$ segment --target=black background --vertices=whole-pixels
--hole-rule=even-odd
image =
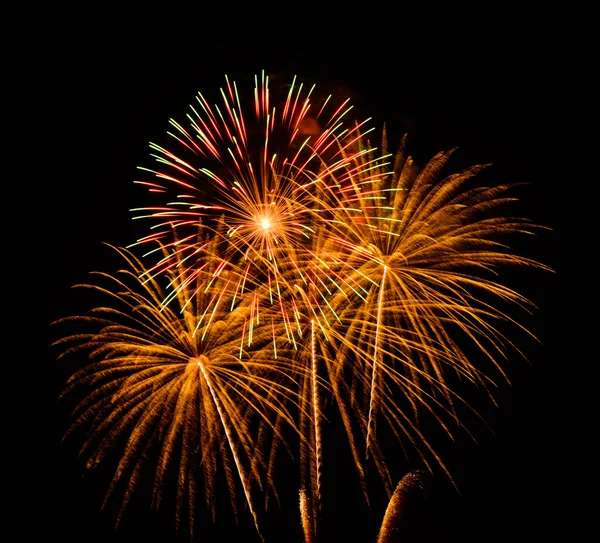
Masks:
[[[489,180],[527,182],[520,192],[522,214],[552,229],[522,247],[524,253],[554,268],[556,273],[526,274],[518,285],[540,308],[528,322],[542,344],[526,344],[529,365],[517,359],[509,369],[513,387],[501,390],[499,408],[484,412],[494,431],[478,434],[478,444],[463,440],[443,451],[460,488],[460,495],[440,483],[434,484],[429,509],[422,519],[422,542],[431,531],[437,541],[536,542],[558,534],[570,541],[579,524],[576,518],[581,506],[579,455],[582,444],[577,390],[579,357],[574,346],[577,315],[577,253],[574,243],[574,206],[571,157],[562,152],[565,139],[570,137],[573,94],[567,90],[551,40],[545,47],[496,49],[480,54],[443,53],[416,57],[392,40],[369,47],[355,47],[305,34],[257,39],[213,39],[184,53],[160,55],[148,48],[107,48],[69,43],[55,48],[45,63],[44,87],[49,89],[55,118],[48,134],[53,150],[45,165],[43,206],[48,218],[40,234],[47,240],[48,258],[45,276],[47,323],[77,311],[81,304],[70,286],[86,279],[88,271],[110,269],[112,257],[101,244],[127,245],[139,234],[128,210],[139,205],[133,183],[138,165],[148,165],[148,142],[163,137],[169,118],[182,119],[196,92],[213,91],[224,83],[224,74],[237,81],[263,71],[289,78],[297,73],[321,87],[340,89],[351,95],[361,117],[371,116],[379,129],[385,120],[391,139],[408,132],[410,151],[422,161],[439,151],[458,146],[455,164],[494,163]],[[44,464],[36,467],[29,509],[44,510],[43,533],[58,542],[176,541],[168,512],[156,514],[141,508],[116,532],[111,517],[99,513],[103,482],[86,480],[72,448],[59,444],[69,420],[55,402],[64,378],[51,350],[46,352],[45,433],[40,433],[35,447],[43,452]],[[329,541],[375,541],[382,509],[360,516],[332,506],[329,524],[337,526]],[[292,506],[272,523],[278,531],[273,541],[300,541],[296,513]],[[238,531],[227,526],[230,541],[247,541],[244,522]]]

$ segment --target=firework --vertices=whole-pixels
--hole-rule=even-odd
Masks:
[[[302,263],[291,260],[299,249],[309,247],[330,208],[320,206],[314,195],[331,190],[328,184],[337,182],[366,162],[358,159],[374,150],[356,151],[356,143],[369,129],[364,128],[368,120],[352,124],[349,114],[353,106],[347,102],[332,104],[330,98],[313,98],[314,84],[310,89],[295,80],[288,86],[278,85],[273,89],[263,71],[261,78],[256,77],[253,97],[245,102],[235,83],[226,78],[226,86],[221,89],[218,103],[212,104],[200,93],[191,107],[185,124],[172,120],[168,138],[169,147],[150,144],[156,167],[141,169],[148,178],[136,182],[161,199],[158,205],[135,209],[135,218],[153,221],[152,232],[132,245],[145,247],[159,240],[171,250],[146,271],[149,277],[159,275],[180,262],[194,259],[197,249],[194,235],[200,220],[222,240],[224,271],[231,266],[243,269],[236,283],[228,285],[234,292],[234,300],[246,296],[254,297],[259,293],[280,307],[282,321],[292,324],[295,319],[294,308],[280,292],[288,287],[282,283],[282,270],[293,269],[296,278],[303,274]],[[171,238],[174,229],[178,234],[177,243]],[[252,287],[267,284],[266,289]]]
[[[328,383],[343,416],[359,473],[365,460],[371,456],[390,494],[393,481],[376,436],[376,420],[384,420],[399,441],[407,439],[420,450],[425,463],[430,455],[443,467],[442,461],[419,428],[419,413],[430,412],[446,432],[452,433],[444,418],[460,426],[454,405],[463,403],[460,394],[452,388],[447,376],[466,380],[492,394],[493,380],[483,371],[485,358],[505,377],[501,363],[508,347],[515,347],[501,330],[507,322],[524,329],[501,309],[511,305],[531,310],[532,304],[517,292],[497,282],[499,268],[522,267],[549,269],[537,262],[511,253],[503,239],[507,234],[535,234],[540,227],[524,219],[500,215],[498,208],[514,199],[505,195],[512,185],[468,188],[468,182],[485,167],[479,165],[444,177],[443,170],[452,152],[441,152],[418,171],[407,152],[403,138],[390,169],[383,162],[372,168],[360,167],[329,195],[335,215],[328,223],[326,240],[317,252],[322,263],[321,281],[327,293],[323,310],[327,312],[327,338],[332,355],[322,358],[327,368]],[[466,351],[478,352],[478,364],[472,363]],[[361,453],[358,443],[359,435],[363,442]],[[383,150],[387,147],[384,133]]]
[[[486,368],[493,367],[505,378],[502,362],[513,342],[505,333],[506,323],[526,331],[501,308],[531,308],[530,301],[499,281],[498,269],[511,266],[547,269],[544,265],[512,253],[504,241],[506,234],[533,234],[540,228],[524,219],[504,216],[501,211],[511,185],[484,187],[472,183],[485,166],[474,166],[453,174],[444,173],[453,151],[441,152],[419,169],[407,153],[404,138],[395,154],[388,154],[385,130],[379,149],[371,144],[366,122],[350,122],[348,103],[332,104],[295,81],[273,92],[263,73],[248,103],[228,79],[216,105],[199,94],[185,125],[171,119],[170,146],[150,144],[157,167],[142,169],[149,178],[138,181],[162,202],[136,210],[136,217],[152,221],[152,232],[121,251],[129,266],[119,277],[103,275],[114,287],[94,286],[124,308],[104,307],[76,320],[96,325],[96,332],[65,337],[66,352],[88,350],[91,362],[74,375],[66,392],[88,386],[93,390],[77,407],[75,426],[94,421],[84,448],[94,466],[114,441],[128,435],[109,494],[130,475],[123,504],[127,504],[142,468],[142,456],[157,452],[154,499],[159,502],[168,467],[178,465],[177,517],[202,486],[209,507],[219,466],[224,470],[233,507],[240,488],[259,529],[253,489],[276,494],[275,460],[291,428],[299,448],[302,517],[307,540],[316,537],[324,485],[323,437],[326,409],[339,411],[363,491],[368,501],[367,468],[372,463],[390,498],[395,478],[381,429],[417,451],[429,471],[436,464],[451,475],[419,422],[424,415],[434,417],[445,434],[462,427],[459,409],[468,408],[455,383],[467,381],[491,395],[494,383]],[[129,251],[146,248],[141,262]]]
[[[266,433],[279,432],[276,421],[294,422],[288,411],[292,394],[288,377],[292,373],[281,360],[276,364],[260,356],[247,353],[239,337],[250,316],[251,308],[240,302],[233,311],[226,305],[224,285],[229,279],[222,275],[215,281],[214,271],[219,264],[214,242],[205,242],[203,254],[196,262],[207,260],[201,274],[194,269],[192,281],[180,270],[170,273],[169,284],[177,294],[168,307],[164,306],[165,286],[155,279],[141,280],[147,270],[137,258],[125,249],[118,250],[128,266],[115,275],[99,274],[93,283],[78,286],[93,289],[109,297],[109,304],[95,308],[87,315],[62,320],[90,327],[93,331],[66,336],[56,343],[64,349],[63,356],[72,353],[86,353],[90,361],[70,378],[63,398],[89,389],[74,411],[75,422],[65,437],[84,425],[88,433],[81,452],[89,458],[87,467],[91,469],[101,462],[118,443],[123,451],[106,499],[122,484],[125,488],[121,514],[125,510],[143,470],[146,456],[156,455],[153,501],[159,506],[167,476],[173,468],[178,472],[177,505],[178,522],[188,501],[190,505],[190,529],[193,534],[194,498],[203,489],[207,505],[214,511],[214,489],[220,469],[225,473],[232,506],[236,510],[236,493],[241,489],[256,521],[251,489],[252,485],[262,486],[268,477],[268,461],[263,455]],[[265,337],[262,328],[255,327],[254,344],[260,346]]]

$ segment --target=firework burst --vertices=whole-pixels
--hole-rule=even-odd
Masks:
[[[454,405],[465,404],[446,376],[458,377],[486,390],[491,395],[494,383],[482,369],[484,357],[505,377],[501,362],[506,356],[506,349],[514,346],[501,330],[506,322],[525,330],[499,308],[513,305],[529,311],[533,306],[525,297],[498,282],[499,268],[522,267],[549,269],[537,262],[511,253],[502,238],[509,234],[533,235],[541,228],[524,219],[502,216],[497,210],[514,199],[506,195],[512,185],[468,188],[468,184],[485,166],[475,166],[447,176],[442,172],[452,152],[440,152],[419,171],[407,153],[403,139],[389,169],[384,162],[369,169],[361,167],[330,195],[336,219],[328,223],[328,236],[318,252],[326,270],[321,282],[327,287],[328,336],[334,355],[324,358],[330,386],[343,415],[350,443],[357,443],[357,425],[363,440],[363,454],[357,444],[353,449],[357,466],[362,474],[362,458],[372,457],[389,493],[393,490],[393,482],[376,436],[376,420],[385,420],[399,441],[407,439],[421,451],[424,462],[431,455],[443,467],[443,463],[419,428],[419,413],[426,411],[434,415],[446,432],[452,433],[443,420],[448,418],[461,427]],[[479,352],[479,364],[473,364],[466,352]],[[399,398],[407,399],[410,410],[400,406]],[[383,150],[387,147],[384,133]]]
[[[314,195],[339,172],[357,169],[359,154],[352,151],[367,121],[352,125],[347,118],[352,107],[347,101],[333,105],[329,98],[312,100],[314,86],[309,89],[294,80],[289,87],[277,86],[273,92],[263,71],[262,78],[255,77],[253,99],[247,103],[241,100],[236,83],[226,78],[226,86],[220,90],[220,103],[212,104],[200,93],[191,108],[185,125],[173,120],[168,134],[175,151],[151,143],[152,154],[158,165],[152,169],[141,168],[152,178],[137,182],[163,198],[161,205],[134,210],[136,219],[147,218],[154,222],[153,233],[137,241],[135,245],[145,245],[159,240],[172,250],[146,272],[151,276],[162,273],[179,261],[194,257],[197,247],[185,233],[192,227],[192,240],[198,223],[202,221],[223,239],[225,268],[243,259],[245,267],[236,284],[231,286],[238,297],[248,293],[247,282],[265,282],[269,287],[265,292],[270,301],[281,298],[281,266],[290,266],[290,249],[309,245],[319,223],[318,214],[326,211],[315,206]],[[290,320],[285,304],[281,300],[282,319]],[[171,240],[173,228],[179,232],[177,244]],[[164,195],[172,195],[173,200],[165,204]],[[175,253],[185,253],[183,258]]]
[[[225,474],[232,507],[237,510],[236,494],[241,489],[256,523],[257,519],[251,487],[263,488],[269,477],[268,459],[262,455],[268,435],[281,441],[281,420],[295,426],[289,410],[295,399],[290,375],[299,371],[261,355],[260,348],[254,353],[246,352],[238,336],[251,315],[251,307],[241,303],[231,311],[224,299],[228,278],[221,276],[215,282],[214,271],[220,263],[214,252],[216,242],[204,242],[203,258],[207,265],[200,274],[196,269],[190,282],[180,270],[170,274],[169,284],[177,294],[168,307],[164,307],[165,289],[156,279],[143,280],[146,270],[141,262],[127,250],[118,250],[128,266],[116,275],[98,274],[94,283],[78,286],[92,289],[109,297],[110,304],[97,307],[87,315],[65,319],[56,324],[75,321],[79,326],[90,326],[93,331],[66,336],[56,344],[64,349],[63,355],[86,352],[90,361],[70,378],[63,398],[89,389],[74,411],[75,422],[65,437],[84,425],[88,433],[81,452],[88,457],[87,467],[91,469],[100,463],[117,443],[122,443],[123,452],[107,495],[107,500],[120,485],[125,487],[121,515],[130,500],[144,469],[146,456],[156,455],[153,501],[159,505],[170,469],[177,470],[177,522],[189,503],[191,534],[194,529],[195,497],[203,490],[207,504],[214,514],[214,488],[220,471]],[[256,326],[253,343],[258,346],[270,339],[270,330]]]
[[[159,502],[168,467],[178,465],[177,518],[202,486],[209,507],[218,469],[224,469],[233,508],[240,488],[259,529],[253,488],[267,496],[276,489],[275,460],[289,429],[298,437],[302,515],[307,540],[317,536],[324,480],[323,437],[326,409],[339,412],[365,498],[369,501],[366,474],[371,463],[390,498],[396,478],[384,440],[379,439],[381,426],[401,444],[413,446],[428,469],[445,464],[419,423],[424,414],[433,417],[447,435],[462,427],[459,409],[468,408],[455,383],[465,380],[491,394],[494,384],[481,361],[503,373],[502,362],[513,343],[504,332],[506,322],[526,331],[500,307],[532,308],[528,300],[499,281],[498,269],[509,266],[549,269],[541,264],[512,253],[503,241],[507,234],[534,234],[540,227],[500,212],[511,186],[481,187],[472,182],[485,166],[474,166],[453,174],[444,173],[453,151],[440,153],[418,169],[402,141],[396,154],[388,154],[385,130],[380,149],[371,145],[366,122],[348,121],[349,104],[313,98],[313,91],[294,81],[284,92],[272,92],[264,74],[255,80],[253,98],[246,103],[228,78],[216,105],[199,95],[184,125],[171,119],[171,149],[151,143],[156,168],[144,170],[150,179],[137,181],[162,200],[162,204],[138,209],[136,217],[153,221],[152,232],[121,251],[129,266],[122,277],[102,275],[113,287],[90,286],[109,295],[121,309],[108,305],[75,320],[97,326],[93,333],[72,335],[58,342],[68,353],[86,350],[92,361],[73,376],[66,392],[88,386],[93,391],[77,406],[75,427],[93,421],[84,447],[92,465],[102,460],[109,445],[126,434],[123,453],[108,495],[130,475],[123,504],[128,502],[149,450],[157,450],[154,499]],[[147,248],[142,264],[129,250]]]

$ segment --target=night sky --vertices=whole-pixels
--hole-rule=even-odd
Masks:
[[[238,82],[263,70],[290,80],[295,73],[323,88],[350,95],[360,117],[373,117],[372,125],[380,128],[385,121],[391,139],[408,132],[409,149],[418,160],[426,160],[439,151],[457,146],[455,166],[493,162],[488,181],[528,183],[518,190],[521,214],[553,229],[517,248],[555,269],[557,273],[527,272],[515,280],[519,290],[536,302],[539,309],[527,322],[542,343],[522,342],[530,364],[515,358],[507,367],[513,386],[500,389],[498,409],[483,403],[484,413],[494,431],[478,431],[478,445],[466,439],[444,444],[444,454],[460,488],[460,496],[442,481],[433,481],[427,511],[420,516],[423,540],[499,543],[543,540],[557,534],[565,537],[574,530],[574,514],[580,499],[574,472],[582,439],[575,421],[580,419],[575,394],[577,355],[573,347],[578,286],[574,282],[577,264],[571,221],[574,198],[568,191],[569,160],[561,160],[561,139],[568,130],[569,103],[548,54],[536,56],[496,51],[493,57],[434,57],[416,61],[390,44],[376,55],[364,47],[357,52],[305,37],[301,40],[259,40],[214,42],[181,55],[158,55],[149,51],[62,47],[47,61],[59,129],[52,135],[57,161],[49,164],[52,180],[44,200],[48,214],[49,273],[45,276],[47,322],[76,313],[82,302],[71,288],[94,270],[111,270],[113,255],[101,244],[127,245],[142,232],[132,221],[129,209],[138,205],[141,192],[133,187],[137,166],[150,164],[148,142],[162,138],[171,117],[182,120],[197,91],[211,92],[223,84],[225,74]],[[85,478],[74,447],[60,445],[60,438],[69,425],[66,411],[55,404],[65,376],[54,360],[54,350],[46,351],[47,379],[45,418],[49,436],[36,445],[44,451],[47,479],[39,486],[48,520],[44,529],[45,539],[69,543],[186,541],[174,537],[168,510],[157,514],[136,505],[122,528],[114,532],[112,516],[98,512],[105,481]],[[329,521],[341,541],[358,533],[356,541],[374,542],[383,510],[349,515],[335,505],[333,496]],[[273,523],[279,534],[268,541],[301,541],[295,504],[289,505]],[[238,532],[229,526],[230,541],[246,541],[244,520]]]

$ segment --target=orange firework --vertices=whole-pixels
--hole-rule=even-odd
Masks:
[[[137,241],[134,245],[142,245],[159,240],[171,251],[147,271],[149,276],[162,273],[180,261],[192,258],[196,250],[195,242],[186,243],[201,220],[220,237],[225,247],[223,269],[243,261],[237,283],[230,285],[238,297],[252,290],[246,283],[265,283],[269,287],[265,292],[270,301],[280,298],[281,267],[289,265],[290,249],[309,245],[319,223],[318,214],[327,211],[315,207],[314,194],[342,171],[355,170],[361,153],[353,152],[365,122],[349,126],[348,113],[352,108],[348,101],[333,106],[328,99],[311,101],[314,86],[308,90],[294,80],[287,90],[278,86],[273,93],[264,72],[260,80],[256,78],[252,103],[242,102],[235,82],[226,81],[225,88],[221,89],[221,103],[213,105],[200,93],[187,118],[187,126],[171,119],[172,131],[168,132],[174,151],[151,143],[157,168],[143,170],[154,175],[151,179],[137,182],[155,193],[173,195],[174,200],[157,206],[136,209],[137,217],[154,220],[153,233]],[[280,301],[283,320],[292,318],[285,303]],[[177,244],[171,240],[172,229],[179,231]]]
[[[220,479],[219,472],[224,471],[232,506],[236,510],[236,492],[241,489],[255,521],[257,517],[251,490],[255,486],[262,487],[269,476],[269,460],[263,454],[265,440],[279,433],[282,420],[294,425],[290,408],[296,400],[289,375],[298,371],[262,355],[260,347],[271,340],[271,328],[256,326],[254,332],[255,352],[245,350],[240,334],[251,318],[252,307],[242,301],[231,311],[224,286],[229,280],[223,273],[215,280],[214,273],[219,264],[214,242],[206,242],[197,263],[203,260],[207,266],[194,270],[191,281],[179,270],[168,274],[177,296],[164,306],[165,290],[158,279],[140,280],[146,271],[142,263],[125,249],[118,250],[128,265],[116,275],[99,274],[93,283],[78,286],[92,289],[108,297],[108,305],[96,307],[87,315],[65,319],[56,324],[74,323],[92,331],[68,335],[55,343],[63,349],[63,355],[85,353],[89,359],[69,380],[63,398],[85,392],[74,412],[75,421],[65,438],[82,426],[88,431],[81,452],[89,457],[87,465],[90,470],[106,458],[117,443],[122,446],[122,453],[106,498],[110,497],[119,486],[125,487],[121,515],[141,477],[151,475],[144,471],[147,455],[156,455],[153,500],[159,506],[167,477],[173,467],[177,468],[177,513],[178,523],[186,504],[190,504],[190,531],[194,530],[194,497],[203,491],[208,506],[214,511],[214,488]]]
[[[389,497],[394,492],[394,466],[389,463],[389,441],[379,439],[381,427],[399,443],[412,445],[430,471],[436,463],[452,477],[419,420],[432,416],[447,435],[462,427],[459,407],[469,407],[456,383],[465,381],[490,393],[494,382],[486,370],[491,367],[505,377],[502,362],[515,340],[507,336],[507,323],[527,332],[504,308],[530,308],[532,303],[499,280],[498,269],[515,266],[549,270],[545,265],[513,253],[505,243],[506,235],[536,233],[540,226],[500,213],[511,185],[484,187],[472,183],[484,166],[474,166],[450,175],[444,171],[453,152],[441,152],[419,169],[408,154],[403,139],[396,154],[388,154],[385,130],[380,150],[370,144],[364,122],[349,122],[350,104],[317,99],[295,79],[285,92],[278,86],[273,93],[264,74],[255,80],[253,99],[244,103],[235,84],[227,80],[217,105],[199,95],[184,125],[171,119],[170,148],[151,144],[157,167],[143,170],[152,177],[138,182],[168,202],[136,210],[153,223],[152,232],[121,251],[130,266],[123,273],[133,284],[112,275],[113,288],[96,287],[124,309],[107,306],[75,320],[98,325],[95,333],[70,335],[58,344],[76,344],[65,352],[88,350],[91,362],[74,375],[67,390],[92,385],[92,391],[76,409],[77,425],[93,420],[91,433],[84,446],[92,465],[102,460],[110,443],[127,436],[110,492],[130,474],[123,504],[128,501],[148,450],[157,448],[155,498],[158,503],[169,464],[179,465],[178,512],[201,484],[210,506],[218,465],[223,467],[234,507],[236,489],[241,488],[258,530],[255,487],[267,496],[276,488],[275,459],[289,435],[298,435],[302,515],[307,540],[316,537],[322,498],[324,417],[330,406],[339,412],[363,491],[368,501],[367,466],[372,463]],[[129,250],[148,246],[144,266]]]

